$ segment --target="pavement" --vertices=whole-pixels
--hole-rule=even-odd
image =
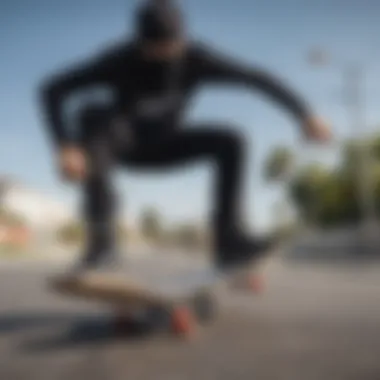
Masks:
[[[221,311],[217,320],[190,341],[183,341],[170,337],[141,332],[122,337],[114,335],[110,329],[108,311],[99,305],[63,298],[49,292],[45,286],[46,279],[61,269],[62,263],[57,261],[1,262],[0,267],[0,379],[9,380],[101,379],[166,380],[198,379],[203,380],[250,380],[254,379],[307,380],[380,380],[380,263],[322,263],[314,264],[276,259],[266,268],[267,291],[260,296],[249,294],[224,294],[221,300]],[[165,264],[158,258],[153,258],[149,264],[159,272]],[[180,260],[173,260],[173,269],[179,265]]]

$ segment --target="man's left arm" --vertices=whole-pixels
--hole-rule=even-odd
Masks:
[[[297,117],[304,118],[310,116],[310,111],[305,102],[277,78],[260,68],[245,65],[223,56],[213,51],[203,47],[199,52],[198,62],[200,67],[200,82],[221,83],[246,86],[252,89],[257,89],[268,95],[274,100],[284,106]]]
[[[312,112],[308,105],[279,79],[265,71],[259,68],[251,67],[238,63],[229,58],[224,57],[206,48],[199,48],[197,56],[197,61],[199,69],[199,76],[198,80],[202,83],[221,83],[242,85],[252,89],[257,89],[262,91],[293,114],[301,124],[302,130],[308,137],[318,140],[327,140],[329,132],[327,127],[313,116]]]

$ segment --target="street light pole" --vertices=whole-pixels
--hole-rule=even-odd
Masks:
[[[365,130],[364,109],[364,97],[362,85],[363,83],[363,69],[358,65],[350,65],[346,71],[346,75],[348,103],[350,118],[352,125],[353,142],[355,151],[354,153],[357,157],[355,170],[357,174],[357,186],[359,202],[362,213],[363,223],[362,221],[363,232],[366,238],[374,224],[375,218],[373,196],[370,170],[371,166],[371,153],[368,148],[366,140]]]
[[[364,71],[360,64],[347,64],[344,70],[345,77],[346,97],[351,127],[351,134],[353,139],[355,160],[355,167],[359,205],[363,219],[362,224],[363,233],[368,237],[367,232],[371,232],[376,224],[376,215],[374,205],[373,188],[371,178],[371,153],[366,145],[364,110],[364,93],[363,89],[364,75]],[[331,60],[328,53],[322,49],[317,49],[310,52],[309,59],[312,64],[321,66],[329,64]]]

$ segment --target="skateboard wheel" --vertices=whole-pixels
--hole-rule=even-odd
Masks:
[[[171,326],[171,315],[170,311],[162,307],[152,307],[147,310],[146,317],[146,318],[148,325],[152,328],[165,329]]]
[[[256,294],[261,294],[264,290],[265,286],[264,285],[264,280],[263,276],[257,275],[258,274],[254,275],[251,275],[247,280],[247,285],[249,290]]]
[[[195,322],[194,317],[191,311],[188,307],[182,307],[178,307],[173,309],[171,317],[171,329],[174,334],[185,337],[190,337],[193,333],[195,329]]]
[[[121,333],[126,333],[131,331],[135,329],[137,322],[132,316],[133,315],[125,314],[119,314],[115,316],[112,324],[116,332]]]
[[[194,308],[197,318],[202,322],[208,322],[212,320],[215,316],[216,314],[216,303],[215,299],[211,295],[207,293],[203,293],[195,297],[194,302]]]

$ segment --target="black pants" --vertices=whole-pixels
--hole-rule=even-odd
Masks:
[[[239,221],[241,209],[239,204],[244,157],[243,140],[235,129],[219,125],[200,125],[196,127],[178,129],[160,136],[150,142],[141,143],[131,140],[128,133],[127,122],[122,120],[115,123],[115,118],[109,111],[102,109],[89,108],[82,113],[80,121],[84,146],[88,153],[90,165],[90,174],[84,185],[85,209],[85,216],[89,229],[90,246],[93,245],[92,250],[99,251],[109,248],[114,239],[112,235],[113,223],[117,206],[112,181],[112,169],[117,165],[144,170],[160,170],[200,160],[210,161],[216,170],[212,210],[212,221],[216,237],[221,236]]]

